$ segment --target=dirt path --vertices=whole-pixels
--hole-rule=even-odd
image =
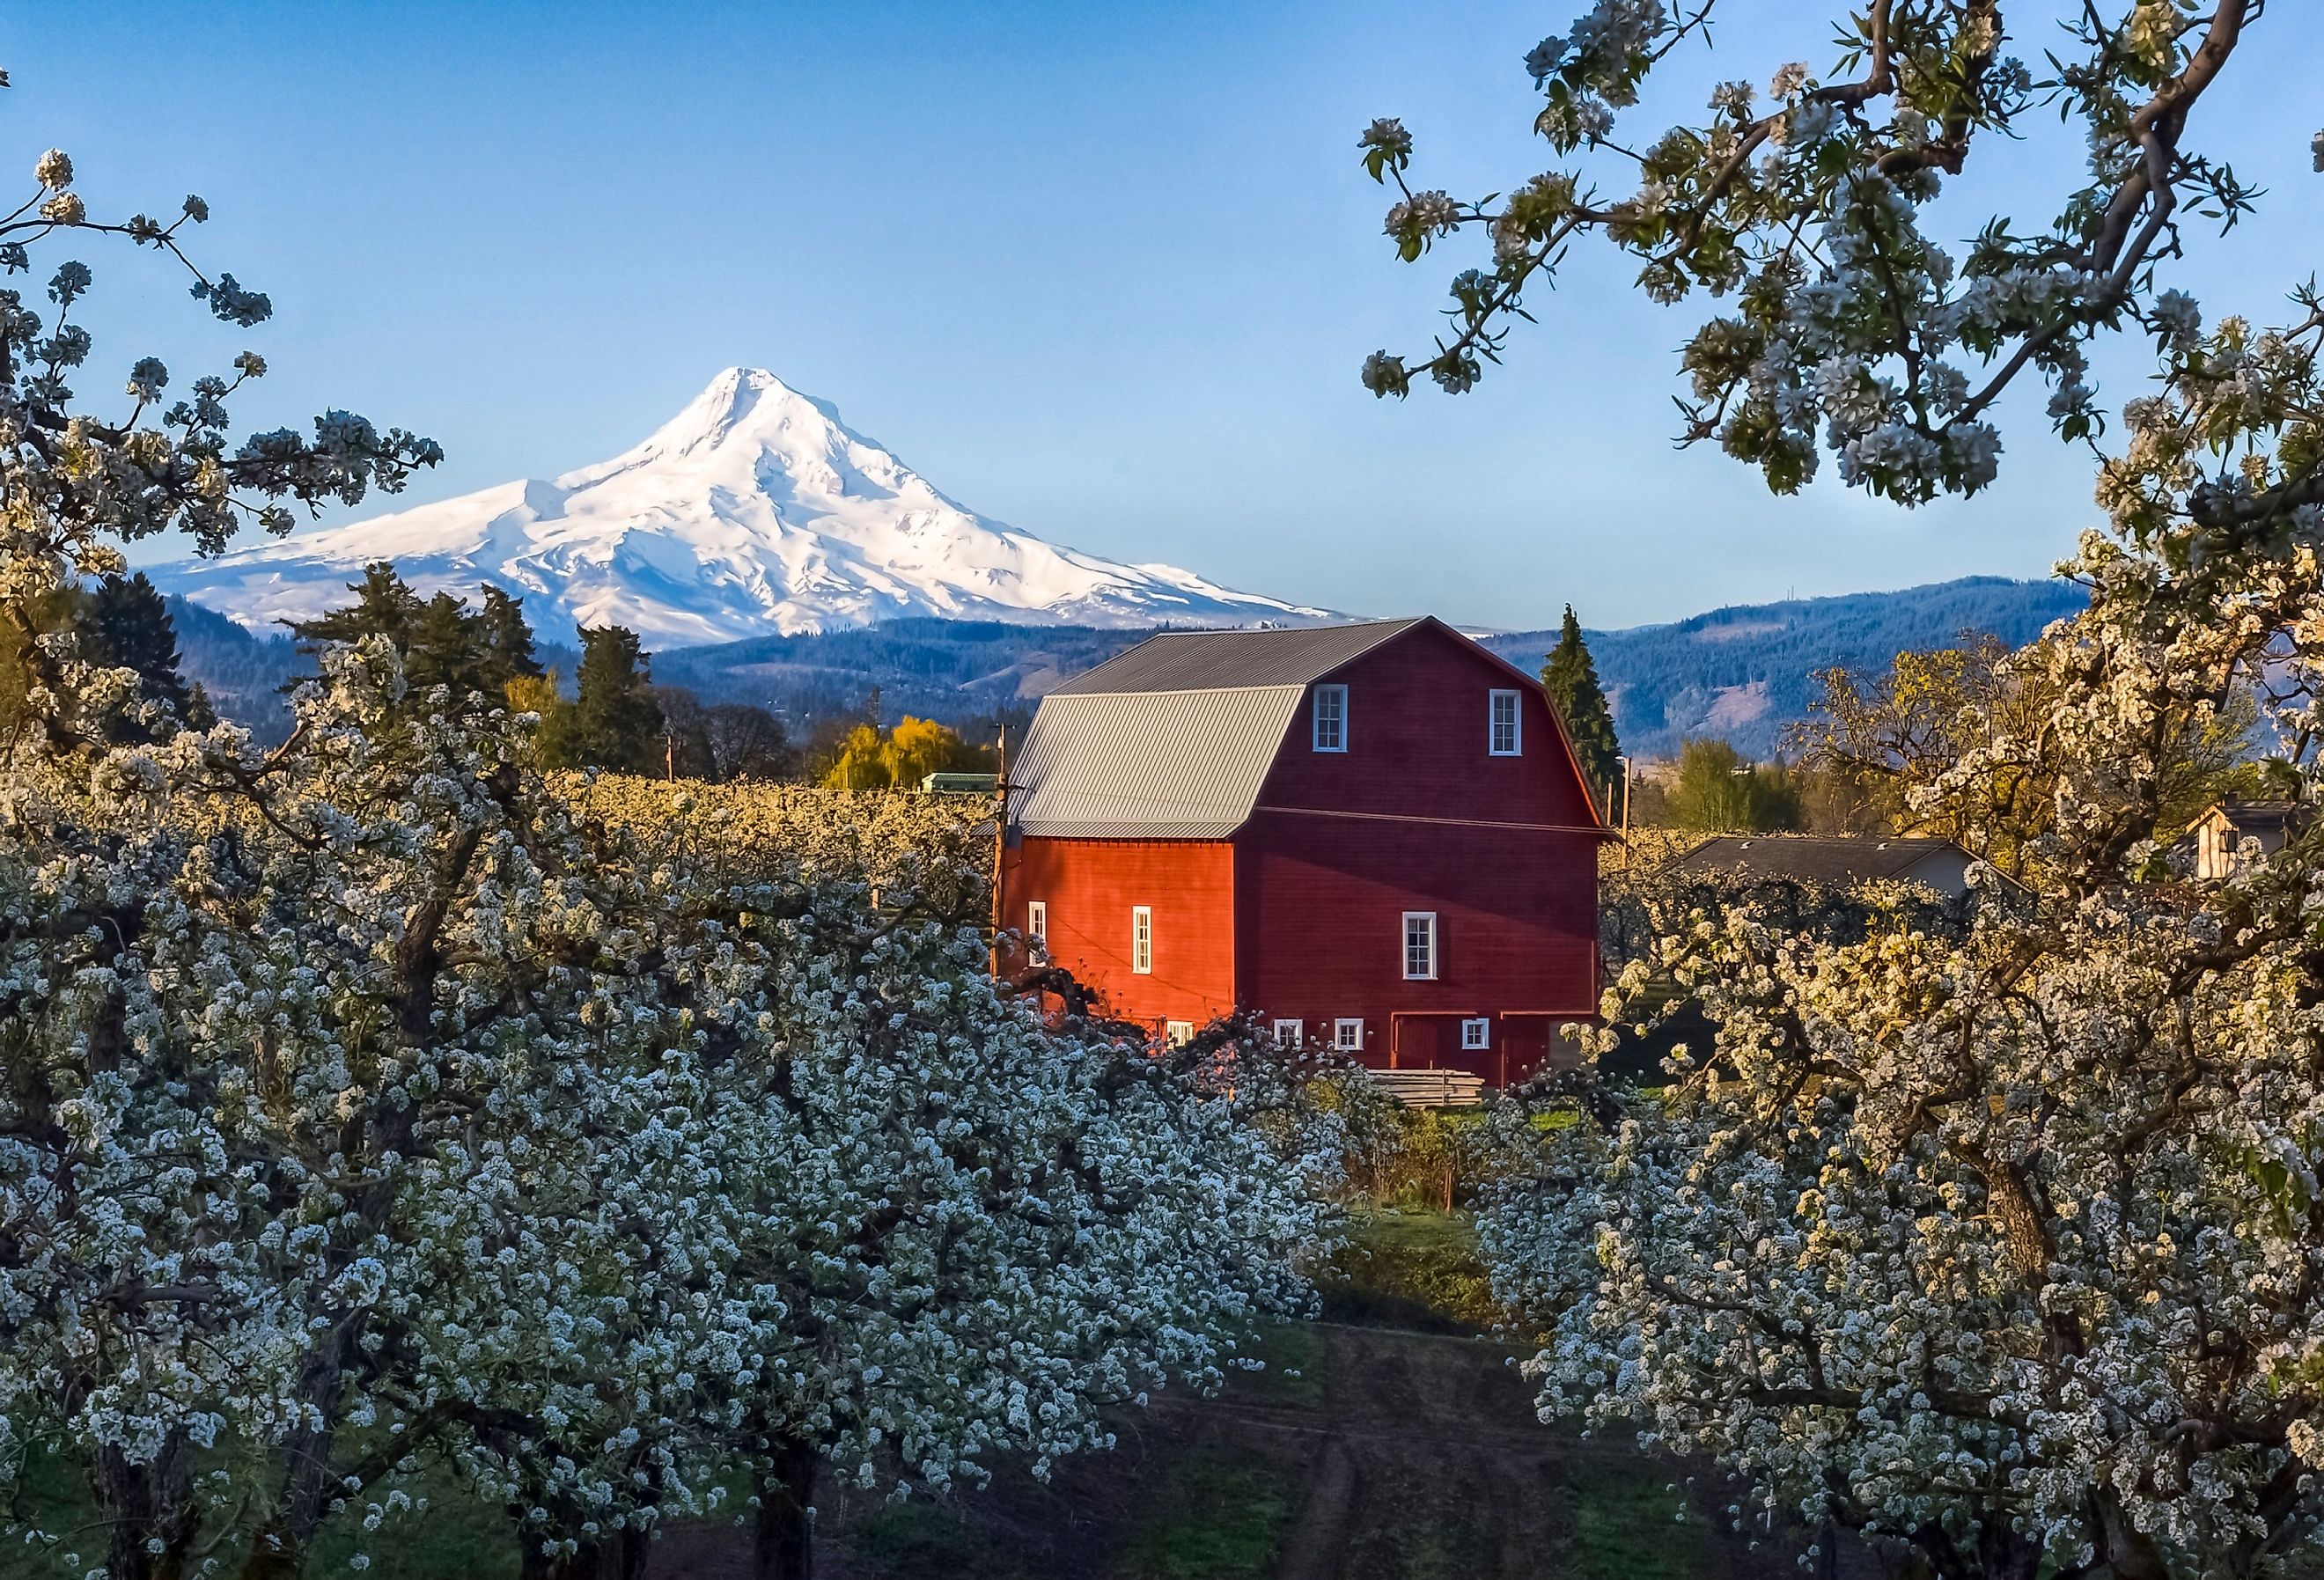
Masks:
[[[1122,1422],[1120,1450],[1071,1463],[1046,1487],[1010,1473],[945,1509],[901,1513],[826,1495],[821,1580],[1720,1580],[1792,1571],[1789,1553],[1749,1552],[1741,1540],[1713,1529],[1703,1495],[1683,1521],[1674,1471],[1619,1445],[1591,1442],[1535,1419],[1528,1387],[1500,1346],[1472,1338],[1318,1324],[1320,1387],[1273,1378],[1237,1385],[1218,1400],[1172,1399]],[[729,1527],[674,1531],[656,1552],[655,1580],[710,1580],[749,1572],[742,1534]],[[1200,1538],[1165,1525],[1237,1527],[1250,1503],[1275,1522],[1256,1530],[1254,1549],[1222,1542],[1213,1561]]]

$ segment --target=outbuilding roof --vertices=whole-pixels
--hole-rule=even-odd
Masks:
[[[2258,800],[2227,799],[2214,804],[2195,821],[2197,827],[2216,818],[2241,833],[2255,834],[2282,832],[2305,820],[2305,810],[2298,802],[2280,799]]]
[[[1715,836],[1687,853],[1680,862],[1681,868],[1701,872],[1724,871],[1804,882],[1852,882],[1901,877],[1932,855],[1962,854],[1953,841],[1934,837],[1820,836],[1776,835]]]

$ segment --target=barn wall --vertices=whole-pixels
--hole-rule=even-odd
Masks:
[[[1423,626],[1366,654],[1326,679],[1348,687],[1348,751],[1331,754],[1312,750],[1312,699],[1302,704],[1258,800],[1260,807],[1304,807],[1335,810],[1588,827],[1596,819],[1538,686],[1521,682],[1474,645],[1447,632]],[[1521,756],[1495,758],[1488,753],[1488,698],[1492,689],[1520,689]]]
[[[1597,845],[1594,813],[1541,692],[1451,633],[1422,627],[1325,678],[1348,687],[1346,753],[1313,752],[1310,707],[1303,705],[1258,801],[1262,809],[1239,836],[1238,975],[1245,1003],[1267,1016],[1302,1020],[1308,1039],[1328,1038],[1338,1017],[1364,1019],[1368,1063],[1467,1068],[1495,1081],[1524,1076],[1549,1053],[1553,1018],[1587,1016],[1596,1003]],[[1439,918],[1441,975],[1434,983],[1402,979],[1401,920],[1405,910],[1434,910]],[[1498,758],[1489,752],[1489,693],[1520,690],[1521,755]],[[1480,1052],[1459,1048],[1458,1021],[1466,1014],[1490,1017],[1492,1047]]]
[[[1383,819],[1341,819],[1262,811],[1237,839],[1237,975],[1245,1004],[1268,1018],[1300,1019],[1308,1040],[1329,1039],[1334,1019],[1357,1016],[1366,1021],[1365,1061],[1378,1067],[1465,1067],[1496,1082],[1528,1075],[1548,1050],[1545,1026],[1592,1013],[1596,997],[1597,840],[1591,836]],[[1406,982],[1402,975],[1402,915],[1406,910],[1434,910],[1438,916],[1439,977]],[[1465,1014],[1490,1017],[1492,1047],[1482,1053],[1458,1048],[1458,1019]]]
[[[1231,1009],[1234,998],[1234,850],[1223,842],[1070,840],[1028,837],[1008,855],[1004,925],[1022,932],[1028,901],[1047,902],[1050,959],[1102,994],[1106,1012],[1128,1020],[1205,1021]],[[1131,910],[1142,904],[1153,911],[1153,972],[1145,975],[1130,970]]]

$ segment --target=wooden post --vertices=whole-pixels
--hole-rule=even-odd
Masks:
[[[1630,864],[1629,823],[1631,788],[1631,760],[1627,754],[1620,758],[1623,770],[1622,800],[1620,835],[1624,849],[1624,868],[1627,873]]]
[[[998,761],[997,785],[998,800],[991,887],[991,969],[997,979],[1001,974],[1001,954],[1002,931],[1006,916],[1003,895],[1009,792],[1006,725],[998,726],[997,744]]]

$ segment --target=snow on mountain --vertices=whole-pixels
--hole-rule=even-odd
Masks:
[[[1327,611],[1226,589],[1170,565],[1123,565],[1038,539],[956,504],[877,444],[843,426],[833,405],[793,391],[763,369],[731,368],[721,374],[675,418],[632,450],[549,481],[522,480],[374,519],[251,544],[212,559],[152,568],[156,583],[257,629],[339,606],[365,563],[386,559],[423,595],[441,589],[471,597],[487,581],[524,598],[527,614],[543,635],[564,640],[576,625],[624,624],[653,649],[841,628],[906,614],[1111,626],[1302,623],[1330,617]]]

